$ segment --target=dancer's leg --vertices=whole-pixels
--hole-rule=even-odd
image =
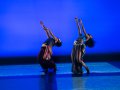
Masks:
[[[82,54],[81,51],[81,45],[79,45],[78,52],[78,60],[77,58],[78,62],[78,65],[77,69],[78,67],[78,72],[82,74],[83,72],[82,68],[82,64],[80,63]]]
[[[84,66],[87,72],[88,75],[90,73],[89,69],[85,63],[84,63],[82,59],[81,62],[82,66]]]

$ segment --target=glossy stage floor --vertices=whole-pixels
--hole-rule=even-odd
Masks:
[[[4,65],[0,66],[0,90],[120,90],[120,62],[88,62],[86,63],[90,69],[90,73],[91,74],[87,75],[85,70],[83,67],[84,73],[82,76],[78,75],[73,75],[71,71],[71,63],[61,63],[57,64],[57,66],[58,70],[57,70],[56,74],[55,74],[51,72],[45,75],[42,71],[41,66],[40,68],[39,64],[21,65]]]

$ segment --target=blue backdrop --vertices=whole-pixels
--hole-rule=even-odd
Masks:
[[[63,43],[63,47],[57,48],[58,47],[53,48],[53,54],[56,55],[70,55],[72,47],[74,41],[78,36],[78,34],[76,24],[74,18],[76,16],[80,18],[82,17],[84,25],[88,33],[91,33],[96,41],[96,46],[92,49],[86,48],[86,53],[90,54],[97,53],[95,54],[106,53],[111,53],[120,52],[119,34],[120,18],[120,1],[118,0],[110,1],[106,0],[0,0],[0,57],[13,56],[36,56],[40,49],[41,45],[46,39],[47,38],[45,33],[39,24],[40,20],[44,21],[45,25],[52,30],[53,33],[61,39]]]

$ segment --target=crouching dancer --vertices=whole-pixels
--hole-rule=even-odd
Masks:
[[[38,55],[38,59],[40,64],[46,74],[48,71],[48,69],[53,69],[55,73],[56,71],[56,65],[52,58],[52,47],[55,46],[60,47],[62,44],[60,39],[55,36],[54,35],[44,24],[41,20],[40,23],[40,24],[46,33],[48,38],[47,39],[42,45],[41,49]]]

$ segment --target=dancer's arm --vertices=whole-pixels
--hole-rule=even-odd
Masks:
[[[83,32],[86,36],[87,34],[83,24],[81,19],[80,18],[79,22],[82,27]]]
[[[84,35],[85,33],[86,41],[90,39],[88,38],[90,38],[85,29],[81,19],[80,18],[79,22],[82,27],[82,28]]]
[[[40,21],[40,24],[45,31],[47,35],[48,38],[50,38],[48,27],[47,29],[42,21]]]
[[[78,29],[78,34],[81,35],[82,34],[81,31],[80,26],[78,20],[78,18],[76,16],[75,19]]]
[[[57,39],[55,35],[49,30],[50,35],[54,38],[53,39],[57,40],[55,39]]]

